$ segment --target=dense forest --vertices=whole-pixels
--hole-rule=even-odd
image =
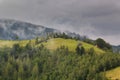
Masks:
[[[23,47],[18,44],[14,44],[12,48],[9,48],[5,47],[0,49],[0,80],[106,80],[105,74],[103,72],[114,68],[118,66],[120,66],[120,55],[118,54],[114,54],[109,52],[102,54],[99,55],[94,52],[94,49],[91,48],[87,53],[84,48],[84,47],[80,49],[76,44],[76,52],[70,52],[67,46],[62,46],[53,51],[48,50],[44,45],[40,44],[40,46],[36,46],[38,42],[38,39],[36,39],[36,45],[32,45],[31,41]]]

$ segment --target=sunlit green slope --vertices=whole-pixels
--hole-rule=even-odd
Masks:
[[[105,72],[106,76],[109,80],[120,80],[120,67],[118,67],[116,68]]]
[[[66,39],[60,38],[56,38],[54,39],[50,39],[46,42],[43,43],[48,49],[53,50],[54,50],[59,47],[63,45],[67,47],[69,47],[67,48],[71,51],[74,51],[75,53],[75,49],[78,43],[82,43],[83,47],[87,50],[91,49],[89,48],[94,48],[95,52],[98,53],[104,53],[104,51],[92,45],[81,41],[77,41],[72,39]]]
[[[18,41],[6,40],[0,40],[0,48],[5,47],[12,47],[15,43],[19,43],[21,46],[25,46],[29,41],[30,40],[24,40]]]
[[[54,50],[58,48],[59,47],[64,45],[64,46],[68,47],[69,50],[75,52],[75,49],[78,43],[82,43],[83,47],[87,50],[86,51],[90,49],[90,48],[94,48],[95,52],[98,53],[104,53],[104,51],[98,48],[93,45],[80,41],[78,41],[71,39],[56,38],[51,38],[53,39],[50,39],[44,42],[40,43],[41,44],[42,44],[47,48],[51,50]],[[28,40],[15,41],[7,40],[0,40],[0,47],[11,47],[14,45],[12,44],[18,43],[22,46],[24,46],[30,41]],[[34,45],[35,41],[35,40],[31,40],[31,41]],[[40,44],[36,45],[39,46],[39,45]]]

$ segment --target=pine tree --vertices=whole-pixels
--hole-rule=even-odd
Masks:
[[[76,48],[76,53],[81,55],[81,51],[78,45]]]
[[[32,71],[32,77],[34,80],[38,80],[39,71],[38,64],[36,63],[33,68]]]
[[[37,37],[36,36],[35,44],[37,45],[39,42],[39,38]]]
[[[82,45],[81,50],[81,55],[85,54],[85,49]]]

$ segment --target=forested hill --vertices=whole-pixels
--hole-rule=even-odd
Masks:
[[[30,23],[26,23],[12,20],[0,20],[0,39],[6,39],[4,40],[0,40],[0,80],[106,80],[110,78],[108,77],[107,77],[105,72],[120,66],[120,55],[118,54],[113,54],[112,51],[112,46],[104,40],[100,38],[93,40],[90,39],[85,37],[86,36],[82,37],[78,34],[69,32],[64,32],[62,33],[55,29],[47,28],[42,26],[34,25]],[[28,40],[23,40],[26,39]]]
[[[0,48],[0,80],[107,80],[107,78],[104,73],[106,71],[114,68],[120,66],[119,61],[120,63],[120,55],[118,54],[114,54],[110,52],[106,52],[106,51],[94,46],[94,45],[74,39],[54,38],[49,37],[51,38],[48,39],[42,38],[37,38],[33,40],[17,41],[0,41],[0,45],[5,43],[6,42],[7,43],[6,46]],[[83,45],[79,46],[78,45],[79,43]],[[11,45],[13,46],[9,47],[11,43]],[[102,53],[99,52],[105,52],[103,53]],[[101,53],[99,54],[98,56],[98,53]]]

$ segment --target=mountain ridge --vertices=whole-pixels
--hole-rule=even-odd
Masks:
[[[33,24],[29,22],[19,21],[20,20],[6,19],[0,19],[0,39],[7,40],[15,40],[17,36],[20,40],[31,39],[38,37],[45,36],[49,33],[63,33],[63,31],[61,31],[56,29],[50,28],[40,25]],[[81,37],[79,34],[73,33],[69,31],[64,31],[65,34],[69,35],[67,36],[76,37]]]
[[[9,20],[11,19],[7,20],[7,19],[2,20],[4,19],[0,19],[0,32],[1,36],[0,34],[0,39],[13,40],[16,38],[17,35],[19,38],[20,39],[30,39],[34,38],[38,36],[45,36],[47,33],[52,32],[59,32],[59,31],[55,29],[49,28],[43,26],[30,23],[16,20],[11,20],[13,19]]]

